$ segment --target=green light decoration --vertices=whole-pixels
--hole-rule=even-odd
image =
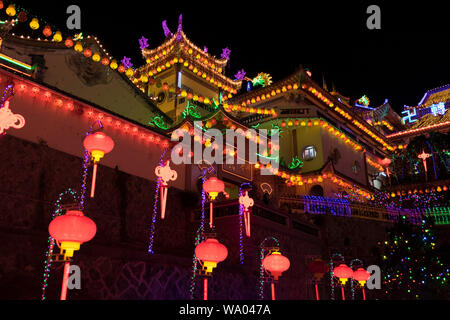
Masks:
[[[289,169],[295,170],[293,169],[299,169],[303,167],[303,161],[302,161],[297,157],[299,156],[294,156],[296,157],[293,157],[290,166],[289,164]]]
[[[261,124],[259,123],[250,127],[254,128],[252,129],[258,129]]]
[[[167,130],[169,127],[165,122],[162,117],[163,116],[156,116],[152,118],[151,122],[148,124],[155,125],[159,128],[165,130]]]
[[[268,132],[269,136],[273,136],[271,135],[276,134],[278,133],[280,136],[281,138],[281,134],[283,131],[279,125],[277,124],[272,124],[272,130]],[[279,132],[272,133],[271,131],[273,130],[277,130]]]
[[[370,99],[365,95],[363,95],[359,100],[358,98],[357,103],[361,105],[368,107],[370,103]]]
[[[215,111],[216,110],[219,108],[219,105],[222,105],[223,99],[223,92],[220,92],[219,95],[219,101],[218,105],[214,98],[212,98],[212,103]]]
[[[253,86],[259,86],[257,85],[264,87],[268,86],[272,84],[272,78],[270,74],[260,72],[256,77],[251,80]]]
[[[199,119],[201,118],[201,114],[198,112],[197,107],[196,105],[190,103],[190,101],[188,101],[185,109],[182,114],[184,119],[185,118],[188,116],[191,116],[192,118]]]

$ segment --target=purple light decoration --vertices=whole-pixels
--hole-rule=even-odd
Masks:
[[[148,39],[143,36],[139,39],[139,41],[140,49],[143,50],[148,47],[149,47],[148,40]]]
[[[208,53],[208,48],[205,46],[204,45],[203,51],[206,53]]]
[[[89,151],[85,150],[83,163],[82,180],[82,184],[81,186],[79,210],[82,211],[84,210],[85,197],[87,182],[86,184],[87,178],[89,165],[90,155]]]
[[[163,27],[164,34],[166,38],[174,36],[173,35],[173,33],[171,32],[167,26],[167,22],[165,19],[162,23],[162,27]]]
[[[178,24],[177,32],[177,36],[176,40],[179,41],[182,39],[181,33],[182,29],[182,14],[180,14]]]
[[[132,67],[134,65],[131,63],[131,59],[125,56],[124,56],[122,60],[121,61],[125,68],[127,69]]]
[[[359,259],[354,259],[350,262],[349,267],[353,269],[354,265],[355,264],[356,264],[355,269],[356,269],[359,267],[363,267],[363,261]],[[352,296],[352,300],[355,300],[355,290],[354,281],[352,277],[350,280],[350,281]]]
[[[161,185],[161,178],[158,178],[157,180],[155,192],[154,203],[152,217],[152,221],[150,229],[149,243],[148,252],[150,254],[154,254],[153,247],[154,242],[154,238],[156,219],[158,211],[158,206],[159,192]],[[162,166],[163,164],[163,159],[168,149],[166,148],[161,155],[159,165]]]
[[[264,298],[264,273],[265,273],[262,261],[265,257],[266,244],[269,240],[275,242],[277,248],[278,246],[279,248],[279,240],[274,237],[267,237],[259,244],[260,250],[260,254],[259,259],[260,259],[259,280],[259,285],[258,296],[259,300],[263,300]]]
[[[227,60],[229,60],[229,58],[231,51],[227,46],[226,48],[222,49],[222,51],[221,58]]]
[[[246,73],[244,69],[239,70],[235,75],[235,78],[238,80],[243,81],[245,79]]]
[[[48,242],[48,248],[46,254],[46,258],[44,266],[43,282],[41,300],[45,300],[46,299],[45,295],[47,286],[48,285],[47,281],[50,276],[50,268],[53,260],[52,255],[53,257],[53,251],[55,243],[54,239],[49,235]],[[55,203],[55,209],[52,215],[52,221],[56,217],[62,214],[63,211],[61,207],[62,198],[68,194],[69,194],[73,197],[73,201],[77,202],[76,192],[70,188],[65,191],[59,194],[58,198]]]

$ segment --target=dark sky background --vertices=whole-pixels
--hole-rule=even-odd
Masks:
[[[396,6],[379,2],[319,1],[192,1],[183,2],[162,0],[140,1],[93,1],[16,1],[29,11],[66,31],[66,7],[72,3],[81,7],[81,25],[83,33],[97,36],[111,55],[120,59],[124,56],[131,57],[135,67],[144,63],[139,47],[138,39],[144,36],[149,39],[150,49],[159,46],[164,40],[161,22],[165,19],[172,32],[176,31],[179,13],[183,14],[183,29],[189,38],[199,47],[207,46],[210,53],[220,57],[223,47],[231,48],[230,62],[226,74],[231,78],[242,67],[250,78],[260,72],[270,73],[275,81],[291,74],[301,64],[312,71],[312,78],[321,84],[324,76],[330,89],[333,82],[339,92],[353,101],[365,94],[371,99],[371,106],[379,106],[387,97],[396,111],[401,111],[404,105],[417,105],[427,90],[450,83],[450,28],[448,7],[444,7],[444,2],[395,1]],[[366,29],[367,7],[372,3],[381,7],[381,30],[370,30]]]

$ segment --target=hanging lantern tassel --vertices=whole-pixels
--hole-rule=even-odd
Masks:
[[[114,147],[114,141],[108,136],[102,132],[97,132],[90,134],[84,139],[83,144],[86,150],[90,151],[91,158],[94,162],[90,197],[94,198],[98,162],[102,159],[105,154],[111,152]]]
[[[165,212],[167,199],[168,183],[170,181],[175,181],[177,178],[177,173],[176,171],[171,169],[170,166],[170,160],[167,160],[164,166],[157,166],[155,169],[155,173],[157,177],[158,177],[160,182],[161,206],[161,219],[165,219]]]
[[[254,204],[254,200],[248,196],[248,191],[245,191],[245,195],[241,195],[239,198],[239,202],[244,208],[244,216],[245,228],[247,237],[250,237],[250,219],[251,209],[250,209]]]

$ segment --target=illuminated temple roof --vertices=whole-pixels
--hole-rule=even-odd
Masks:
[[[199,77],[213,85],[224,90],[229,93],[236,94],[241,87],[242,81],[231,79],[224,75],[225,68],[228,61],[228,58],[216,58],[195,45],[188,39],[183,31],[179,30],[158,47],[154,49],[142,49],[143,56],[146,60],[146,64],[137,70],[143,73],[148,73],[151,77],[169,68],[175,64],[180,64],[187,68]]]
[[[450,100],[450,84],[446,84],[448,85],[443,86],[427,91],[423,98],[422,99],[419,103],[418,107],[428,107],[434,104],[436,104],[442,102],[449,102]]]

